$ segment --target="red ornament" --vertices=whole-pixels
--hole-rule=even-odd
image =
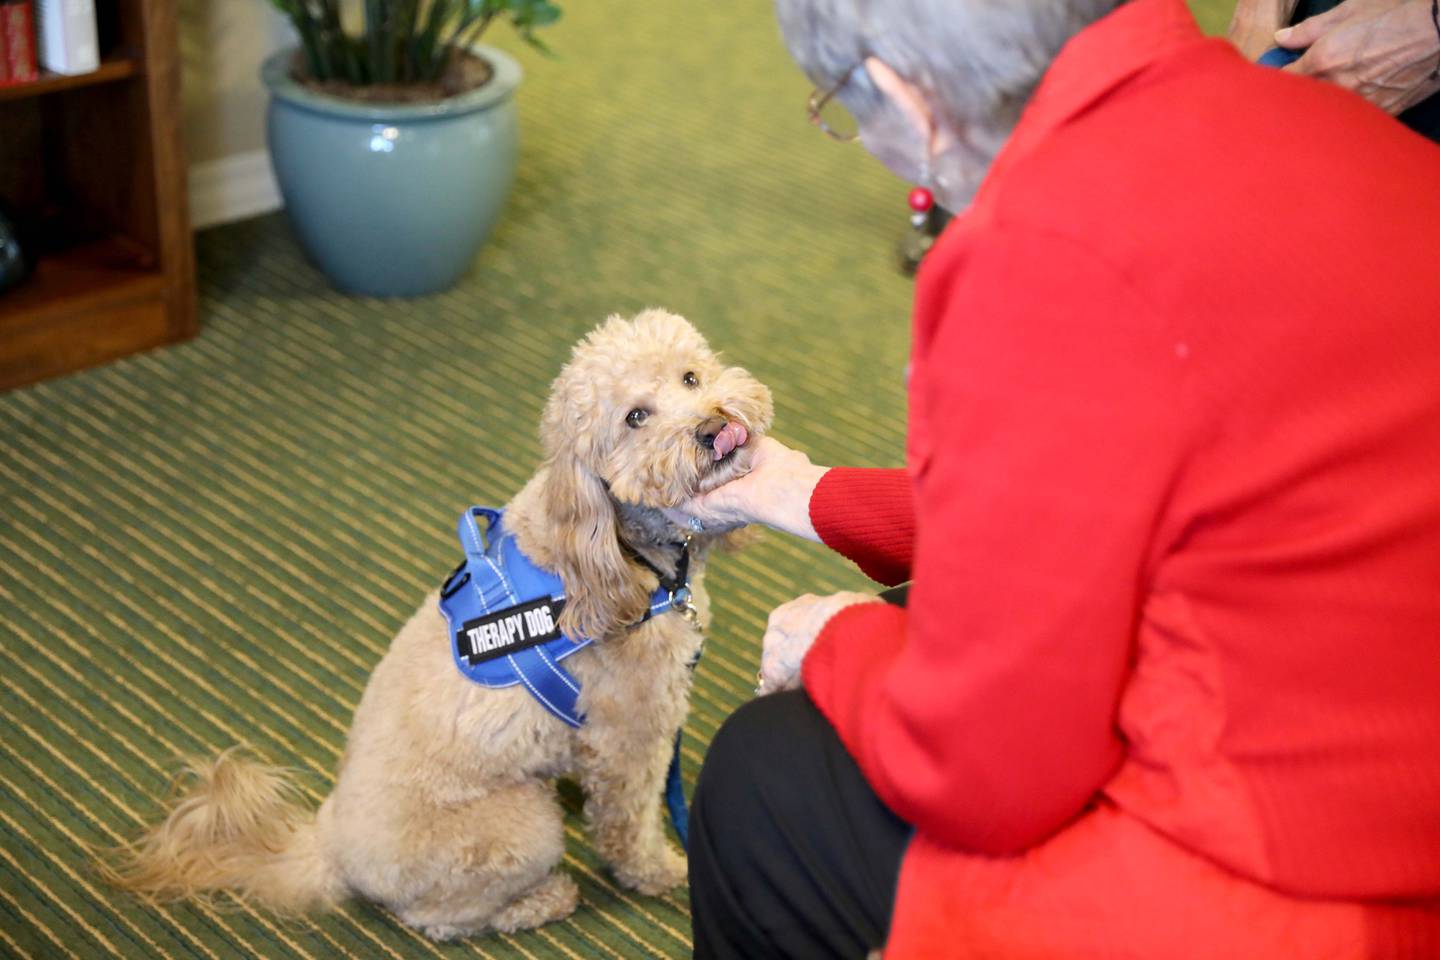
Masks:
[[[915,187],[909,192],[908,202],[911,209],[918,213],[926,213],[934,206],[934,198],[932,192],[924,187]]]

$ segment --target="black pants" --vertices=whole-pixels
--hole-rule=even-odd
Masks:
[[[742,706],[722,725],[709,749],[695,789],[690,830],[690,887],[696,959],[858,958],[883,945],[889,924],[901,859],[912,829],[881,804],[832,728],[801,690],[764,696]],[[886,597],[903,603],[903,595]]]

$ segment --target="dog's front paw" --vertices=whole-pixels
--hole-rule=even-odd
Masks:
[[[686,882],[688,869],[686,856],[666,844],[662,849],[659,856],[617,865],[613,868],[617,880],[623,885],[645,895],[658,895]]]

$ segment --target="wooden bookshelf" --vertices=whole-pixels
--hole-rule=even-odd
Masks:
[[[44,75],[34,83],[0,89],[0,199],[25,228],[38,257],[31,278],[0,296],[0,390],[28,383],[193,335],[196,331],[193,254],[181,129],[175,0],[96,0],[101,25],[102,63],[99,71],[79,76]]]
[[[90,73],[75,75],[65,75],[42,71],[39,79],[34,82],[0,87],[0,101],[24,99],[49,93],[130,78],[143,73],[143,65],[140,61],[125,57],[120,57],[102,62],[99,69]]]

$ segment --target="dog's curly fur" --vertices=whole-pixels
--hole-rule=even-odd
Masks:
[[[599,638],[565,662],[582,685],[583,727],[574,730],[548,714],[522,687],[490,690],[468,681],[454,667],[447,628],[433,593],[400,631],[370,679],[354,717],[334,790],[314,814],[298,803],[286,773],[227,752],[216,759],[192,763],[190,790],[150,834],[132,846],[111,877],[130,889],[161,898],[224,890],[289,914],[333,905],[352,894],[378,901],[433,939],[446,939],[491,929],[510,932],[566,917],[578,904],[576,883],[556,867],[563,854],[562,816],[551,778],[573,772],[583,786],[592,841],[621,884],[652,895],[684,882],[686,860],[665,838],[660,796],[673,740],[687,713],[690,662],[701,642],[700,628],[674,613],[638,624],[658,579],[634,554],[671,574],[684,536],[661,511],[747,470],[750,443],[717,462],[696,431],[720,418],[744,425],[753,439],[767,430],[773,413],[769,391],[743,370],[723,365],[688,321],[660,310],[648,310],[629,320],[614,316],[583,339],[554,383],[541,421],[545,463],[507,507],[506,522],[532,560],[561,574],[568,598],[560,622],[567,634]],[[702,577],[706,554],[720,537],[700,535],[691,540],[691,577],[701,625],[710,619]],[[634,408],[649,414],[640,427],[626,421]]]

